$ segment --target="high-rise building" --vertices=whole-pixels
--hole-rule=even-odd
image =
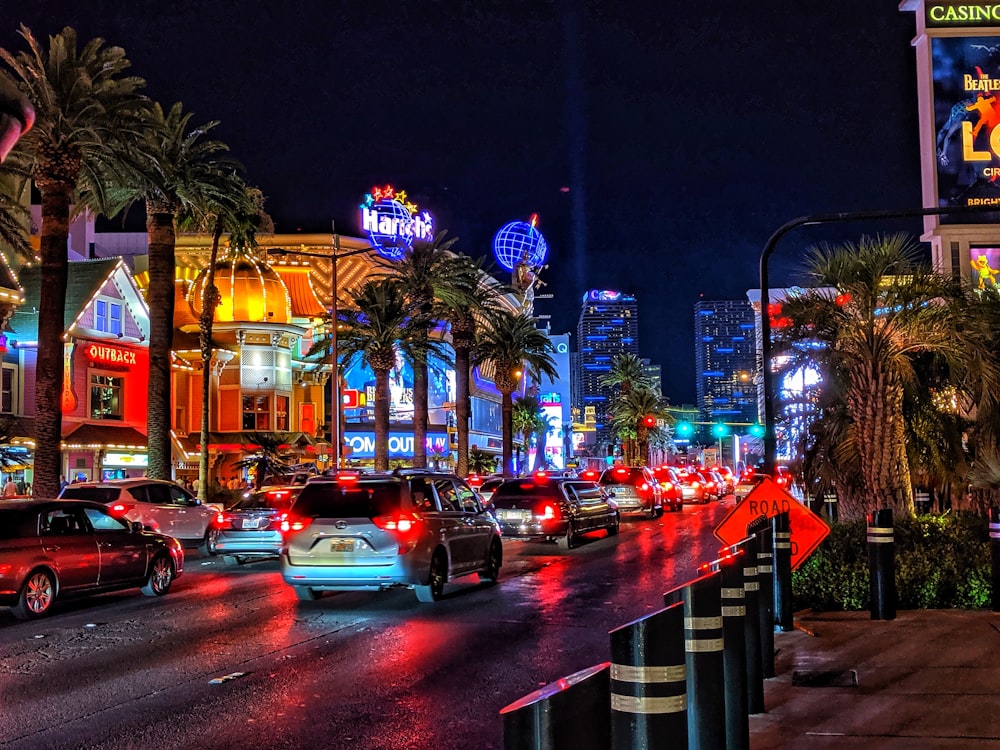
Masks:
[[[595,407],[596,434],[598,446],[606,445],[609,437],[608,422],[609,397],[612,391],[610,387],[600,385],[600,380],[610,372],[613,360],[619,354],[630,353],[638,357],[639,348],[638,335],[638,305],[635,296],[617,291],[592,289],[585,292],[577,332],[577,343],[579,359],[578,381],[580,402],[576,406],[582,415],[587,407]]]
[[[758,419],[757,387],[755,382],[756,366],[756,345],[754,312],[749,300],[723,300],[719,301],[700,301],[694,305],[694,320],[697,400],[702,420],[711,422],[744,423],[755,423]]]

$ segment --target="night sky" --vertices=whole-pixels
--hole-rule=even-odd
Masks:
[[[746,289],[757,288],[760,252],[772,231],[803,214],[920,207],[913,13],[899,12],[897,0],[856,0],[748,3],[744,0],[674,3],[556,0],[441,2],[297,0],[264,3],[235,0],[93,0],[71,3],[60,0],[3,3],[0,47],[25,49],[15,29],[22,21],[40,38],[72,25],[83,42],[97,36],[125,49],[149,96],[168,106],[180,100],[195,122],[222,121],[214,132],[246,167],[247,180],[262,189],[279,233],[339,231],[360,237],[358,203],[373,185],[390,183],[405,190],[469,256],[491,255],[491,237],[504,223],[537,215],[550,252],[537,312],[549,315],[552,333],[575,332],[582,295],[590,287],[634,292],[640,307],[640,353],[663,366],[665,395],[675,404],[694,402],[693,304],[700,299],[745,299]],[[798,230],[780,243],[771,266],[773,288],[794,281],[803,249],[820,240],[856,240],[862,232],[921,231],[919,222]]]

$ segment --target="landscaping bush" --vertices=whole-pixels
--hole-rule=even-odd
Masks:
[[[991,606],[991,562],[988,523],[975,514],[950,512],[943,515],[925,515],[894,519],[896,583],[899,609],[978,608]],[[793,609],[810,608],[817,611],[870,609],[867,525],[864,521],[833,523],[829,536],[792,576]]]

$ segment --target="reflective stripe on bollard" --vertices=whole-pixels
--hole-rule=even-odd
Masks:
[[[684,589],[684,617],[688,697],[688,729],[689,747],[693,750],[726,750],[723,641],[721,606],[721,576],[719,572],[713,572],[692,581]]]
[[[746,654],[747,704],[748,713],[753,714],[765,712],[763,678],[762,674],[759,601],[759,588],[757,562],[759,543],[756,535],[751,535],[744,543],[745,555],[743,571],[746,615],[744,625],[744,637]]]
[[[791,539],[789,513],[785,511],[772,518],[773,537],[774,581],[774,624],[785,632],[792,631],[793,625],[791,571]]]
[[[633,748],[674,747],[682,749],[688,747],[686,668],[684,642],[684,604],[677,603],[641,619],[610,631],[611,647],[611,746],[613,750],[629,750]]]
[[[750,745],[749,728],[749,715],[747,701],[747,659],[745,635],[746,606],[743,561],[747,554],[741,550],[721,562],[721,606],[723,639],[726,733],[726,750],[746,750]]]
[[[757,569],[759,585],[759,616],[760,626],[759,630],[761,645],[760,651],[761,657],[762,674],[765,679],[775,677],[774,614],[774,579],[772,538],[770,526],[765,527],[756,532],[759,544]]]

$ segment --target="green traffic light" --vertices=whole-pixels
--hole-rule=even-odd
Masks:
[[[712,428],[712,432],[713,436],[718,438],[727,436],[730,431],[728,426],[724,424],[720,423],[715,423]]]
[[[676,424],[675,432],[680,437],[690,437],[693,433],[694,429],[692,424],[685,421],[681,421]]]
[[[751,426],[749,430],[750,435],[757,438],[763,437],[765,433],[765,429],[764,426],[758,423]]]

